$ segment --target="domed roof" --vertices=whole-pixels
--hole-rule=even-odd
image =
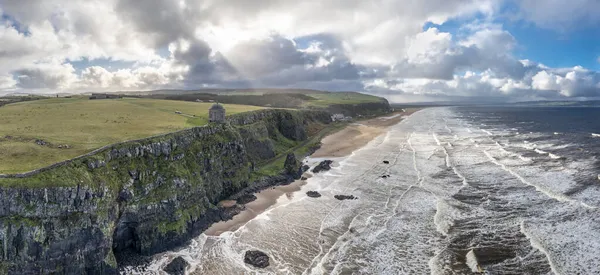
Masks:
[[[224,107],[218,103],[216,103],[212,105],[210,109],[212,110],[223,109],[224,109]]]

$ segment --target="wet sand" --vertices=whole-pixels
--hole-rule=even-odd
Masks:
[[[323,139],[321,148],[314,153],[311,157],[341,157],[349,155],[354,151],[361,148],[378,136],[384,133],[388,127],[398,123],[407,116],[420,109],[408,109],[404,112],[398,111],[385,116],[359,121],[350,125],[339,131],[328,136]],[[232,220],[215,223],[203,233],[209,236],[216,236],[228,231],[234,231],[241,227],[249,221],[272,207],[276,207],[277,205],[284,204],[295,196],[305,196],[305,194],[296,192],[301,190],[301,187],[307,183],[303,180],[297,180],[288,185],[271,187],[255,194],[257,199],[249,203],[245,204],[246,209],[234,216]],[[228,200],[219,203],[220,206],[229,207],[233,206],[237,202]],[[302,176],[309,178],[313,175],[308,172]]]
[[[297,180],[292,183],[285,185],[272,187],[255,194],[257,199],[244,205],[247,208],[234,216],[232,220],[215,223],[203,233],[210,236],[217,236],[226,231],[235,231],[246,223],[265,211],[271,207],[274,207],[292,199],[295,192],[300,191],[302,186],[307,182],[303,180]],[[223,201],[218,204],[226,207],[234,206],[235,201]]]
[[[346,156],[368,144],[371,140],[384,133],[388,127],[398,123],[407,116],[415,112],[420,109],[413,108],[415,109],[406,109],[406,112],[395,112],[386,116],[356,122],[337,132],[324,138],[321,142],[322,144],[321,148],[314,153],[311,157],[341,157]]]

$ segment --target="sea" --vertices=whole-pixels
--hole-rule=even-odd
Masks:
[[[280,197],[277,203],[235,231],[215,236],[200,235],[187,246],[155,256],[153,262],[143,271],[129,271],[133,274],[164,274],[162,268],[173,258],[181,256],[190,263],[187,274],[600,274],[600,108],[532,107],[488,107],[444,107],[423,109],[408,117],[365,146],[346,157],[333,158],[334,166],[331,170],[313,175],[299,191]],[[270,258],[270,266],[264,269],[253,268],[243,262],[245,250],[257,249],[266,252]],[[333,197],[340,194],[357,196],[355,200],[338,200]],[[305,191],[318,191],[323,195],[319,198],[306,197]],[[324,159],[307,158],[306,163],[314,165]]]

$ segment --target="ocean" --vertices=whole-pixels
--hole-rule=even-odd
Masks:
[[[144,273],[164,274],[160,271],[173,257],[182,256],[191,264],[189,274],[472,274],[478,272],[489,274],[600,274],[600,167],[598,162],[600,149],[600,108],[441,107],[421,110],[396,125],[361,149],[346,157],[334,158],[334,168],[329,171],[313,175],[299,191],[280,197],[275,205],[235,231],[213,236],[199,235],[189,246],[157,255]],[[263,270],[244,265],[243,254],[248,249],[258,249],[270,255],[271,265]],[[336,194],[353,195],[359,199],[340,201],[334,198]],[[311,190],[320,191],[322,198],[309,198],[304,193]],[[313,165],[324,159],[308,158],[306,163]]]

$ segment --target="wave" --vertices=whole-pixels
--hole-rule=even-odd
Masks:
[[[556,263],[550,258],[550,255],[547,250],[541,243],[541,241],[536,238],[526,230],[526,227],[524,219],[520,224],[520,232],[523,233],[530,242],[531,246],[536,249],[543,253],[546,257],[550,265],[551,269],[554,274],[562,274],[558,272],[557,271]]]
[[[527,162],[529,162],[533,159],[525,157],[521,155],[517,155],[518,157],[519,158],[524,161]]]
[[[600,134],[592,133],[592,135],[591,133],[592,137],[600,137]]]
[[[552,153],[541,150],[536,148],[537,149],[534,149],[535,152],[539,154],[546,155],[547,155],[552,159],[561,159],[562,157]]]
[[[555,159],[560,159],[563,157],[550,153],[548,154],[550,158]]]
[[[532,183],[528,181],[520,175],[509,168],[505,165],[501,163],[495,158],[487,151],[483,149],[483,153],[487,156],[490,161],[512,175],[524,184],[534,187],[538,192],[542,193],[551,198],[561,202],[574,202],[574,200],[567,196],[563,194],[557,193],[545,187]]]

